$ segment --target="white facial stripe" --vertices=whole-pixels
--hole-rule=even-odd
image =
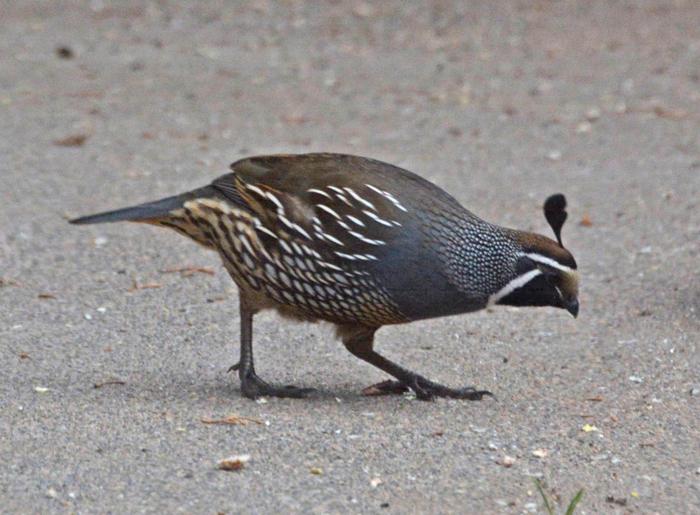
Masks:
[[[561,264],[554,260],[545,256],[538,254],[532,253],[522,255],[529,258],[536,262],[549,266],[568,273],[574,273],[575,271],[571,268]]]
[[[536,269],[528,272],[514,279],[497,292],[489,297],[488,302],[488,306],[492,306],[505,297],[517,289],[523,286],[542,273],[540,270]]]

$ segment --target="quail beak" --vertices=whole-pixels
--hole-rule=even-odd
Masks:
[[[578,300],[574,298],[575,299],[569,300],[564,300],[563,303],[563,307],[575,318],[577,317],[579,310],[579,304]]]

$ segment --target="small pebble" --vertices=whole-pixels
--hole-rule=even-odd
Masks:
[[[45,492],[46,497],[54,499],[57,498],[57,494],[58,495],[55,489],[51,488]]]
[[[508,468],[512,467],[515,463],[516,459],[514,457],[508,456],[504,456],[501,461],[501,463],[504,467]]]
[[[636,376],[630,376],[629,379],[630,381],[638,383],[642,383],[643,381],[643,379]]]
[[[579,124],[576,128],[576,132],[577,134],[581,134],[591,132],[592,128],[592,124],[587,121],[586,121],[579,123]]]
[[[600,108],[596,107],[592,107],[585,111],[584,115],[586,119],[590,122],[592,122],[596,120],[601,116],[601,112]]]
[[[694,388],[690,390],[690,394],[694,396],[700,395],[700,389],[696,388]]]

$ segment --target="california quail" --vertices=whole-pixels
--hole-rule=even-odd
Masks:
[[[255,374],[252,349],[252,316],[264,309],[274,308],[284,316],[299,320],[324,320],[334,324],[348,351],[397,379],[381,384],[386,391],[414,391],[419,399],[427,400],[436,396],[478,400],[488,393],[471,387],[455,389],[437,384],[392,362],[373,350],[374,334],[380,326],[476,311],[495,304],[518,306],[551,306],[568,310],[575,317],[578,312],[578,274],[575,259],[562,245],[560,233],[566,218],[564,195],[549,196],[543,209],[558,241],[533,233],[503,228],[480,220],[439,187],[406,170],[372,159],[342,154],[264,155],[240,160],[231,165],[232,172],[216,179],[211,185],[162,200],[72,220],[75,225],[127,220],[169,227],[219,253],[227,270],[239,288],[241,325],[240,362],[232,368],[238,370],[244,396],[255,398],[262,396],[303,397],[312,389],[275,386],[263,381]]]

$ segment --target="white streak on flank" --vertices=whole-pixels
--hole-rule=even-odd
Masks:
[[[322,233],[317,233],[317,235],[321,235],[321,239],[326,239],[338,245],[343,246],[345,245],[341,241],[334,237],[324,232]]]
[[[340,220],[337,221],[337,222],[340,226],[349,231],[350,231],[350,229],[349,225],[344,222]]]
[[[257,254],[256,253],[253,249],[253,248],[248,239],[245,235],[241,235],[239,238],[244,247],[247,249],[249,253],[255,256]],[[250,267],[248,268],[252,268],[254,267]]]
[[[312,193],[319,194],[324,196],[332,200],[332,197],[327,193],[321,190],[317,189],[308,189],[307,192]]]
[[[382,245],[386,244],[386,242],[379,240],[370,239],[365,237],[361,234],[354,231],[349,230],[348,233],[366,243],[373,245]]]
[[[376,256],[369,254],[353,254],[351,255],[339,252],[335,252],[336,255],[342,258],[350,260],[359,260],[364,261],[375,260],[379,260]]]
[[[251,191],[252,191],[262,197],[266,197],[266,193],[255,185],[246,185],[246,188]]]
[[[341,216],[339,214],[329,207],[322,204],[317,204],[317,207],[327,212],[333,216],[338,219],[341,219]]]
[[[261,225],[257,225],[257,223],[255,229],[259,231],[263,232],[270,236],[274,237],[275,239],[279,239],[278,236],[268,229]]]
[[[278,213],[280,221],[285,225],[291,229],[293,229],[309,240],[312,240],[312,237],[302,227],[295,223],[290,222],[286,217]]]
[[[379,194],[383,196],[393,203],[396,207],[405,212],[409,212],[391,193],[381,190],[369,184],[365,185]]]
[[[327,262],[323,261],[318,261],[317,264],[322,267],[331,269],[333,270],[342,271],[342,268]]]
[[[542,264],[549,266],[568,273],[575,273],[575,271],[571,268],[561,264],[551,258],[534,253],[531,253],[522,255]]]
[[[347,199],[345,195],[341,194],[336,194],[337,197],[347,205],[351,207],[354,207],[352,203]]]
[[[277,206],[278,210],[278,212],[284,213],[284,207],[276,196],[268,192],[264,194],[266,195],[265,196],[273,202]]]
[[[320,259],[321,257],[321,255],[320,254],[309,247],[305,245],[302,245],[303,250],[307,253],[307,254]]]
[[[365,225],[362,221],[351,215],[346,215],[346,219],[347,218],[351,221],[357,225],[362,226],[360,227],[365,227]]]
[[[397,221],[393,220],[391,222],[393,225],[401,227],[403,225]]]
[[[279,241],[281,246],[285,252],[289,254],[293,254],[293,250],[291,248],[284,240],[280,239]]]
[[[301,234],[306,238],[310,240],[312,240],[312,237],[308,234],[309,233],[302,228],[302,227],[297,224],[292,224],[293,228],[298,232]]]
[[[380,218],[374,213],[370,211],[364,210],[362,212],[375,221],[383,225],[391,227],[392,223],[387,221]]]
[[[279,218],[282,223],[291,229],[291,227],[292,229],[294,224],[288,220],[285,216],[281,215],[280,214]]]
[[[359,196],[355,191],[348,187],[345,187],[344,190],[354,198],[354,199],[368,207],[374,211],[378,211],[377,210],[373,204]]]
[[[365,184],[366,186],[374,191],[379,194],[383,196],[384,196],[384,192],[381,190],[372,185],[368,184]]]
[[[496,293],[489,296],[487,305],[492,306],[505,297],[517,289],[525,285],[537,276],[542,274],[541,270],[536,269],[530,271],[523,275],[519,276],[512,280]]]
[[[352,260],[356,260],[356,255],[351,255],[339,252],[336,251],[335,254],[340,257],[345,259]]]
[[[401,210],[405,212],[408,212],[408,210],[395,198],[390,194],[387,193],[387,198],[392,202]]]
[[[327,188],[337,193],[343,193],[343,191],[341,188],[329,185]]]

